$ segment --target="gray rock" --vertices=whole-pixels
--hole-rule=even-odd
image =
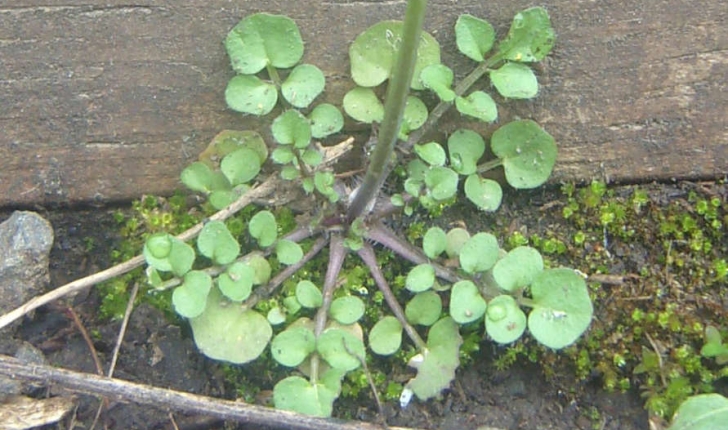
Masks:
[[[54,237],[52,227],[49,222],[37,214],[32,212],[16,211],[4,222],[0,226],[0,316],[26,302],[31,298],[43,292],[45,287],[49,282],[49,253],[52,246]],[[17,327],[18,323],[9,327]]]

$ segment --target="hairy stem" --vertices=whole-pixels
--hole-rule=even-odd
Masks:
[[[328,312],[333,299],[333,294],[337,283],[337,279],[342,267],[347,253],[347,249],[344,245],[343,239],[338,235],[331,236],[329,251],[330,252],[328,265],[324,280],[323,291],[323,301],[315,316],[314,323],[314,333],[317,339],[324,330],[327,320]],[[319,362],[320,358],[317,353],[311,356],[310,380],[313,382],[317,381],[319,376]]]
[[[396,54],[396,58],[393,70],[395,71],[388,85],[384,108],[384,115],[377,142],[372,155],[365,178],[348,210],[347,218],[350,223],[363,214],[370,203],[376,196],[381,188],[390,170],[392,156],[397,139],[410,86],[412,80],[423,23],[427,4],[427,0],[408,0],[404,23],[401,45]]]
[[[394,295],[379,267],[373,250],[370,245],[366,244],[357,252],[359,256],[368,268],[379,289],[382,293],[390,309],[402,326],[410,339],[412,340],[420,351],[426,350],[426,343],[407,320],[404,312],[396,297]]]
[[[382,245],[390,249],[401,257],[415,264],[430,264],[434,269],[436,275],[440,278],[453,283],[463,279],[453,271],[445,267],[431,261],[421,250],[398,236],[391,230],[379,221],[370,224],[366,232],[367,238],[373,240]]]

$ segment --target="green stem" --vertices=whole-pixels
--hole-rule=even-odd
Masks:
[[[494,159],[486,162],[482,164],[477,167],[477,172],[479,173],[483,173],[487,171],[491,170],[500,166],[503,164],[503,160],[499,158]]]
[[[269,64],[266,65],[266,70],[271,80],[277,88],[281,88],[281,81],[278,73],[276,69],[276,68]]]
[[[384,115],[377,142],[371,157],[365,178],[347,212],[347,218],[350,222],[362,215],[381,188],[390,170],[390,166],[401,123],[410,85],[413,77],[419,43],[427,4],[427,0],[408,0],[404,23],[401,45],[396,54],[396,60],[393,68],[394,72],[387,89],[384,110]]]
[[[434,127],[440,119],[450,108],[454,103],[441,101],[433,110],[429,115],[428,118],[423,126],[411,133],[409,138],[401,149],[407,150],[411,149],[414,145],[420,142],[424,135]],[[501,55],[497,54],[481,63],[454,88],[455,95],[459,97],[469,90],[478,80],[496,64],[502,61]]]

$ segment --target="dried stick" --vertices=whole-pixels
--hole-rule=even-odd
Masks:
[[[144,263],[144,258],[141,254],[110,268],[84,278],[79,279],[55,289],[45,294],[35,297],[19,307],[5,314],[0,317],[0,330],[11,323],[41,306],[68,295],[129,272],[140,266]],[[216,213],[207,220],[225,220],[252,202],[262,198],[272,193],[280,186],[281,180],[275,176],[271,176],[267,180],[245,194],[226,208]],[[194,238],[204,226],[204,221],[187,230],[176,237],[184,241]]]
[[[382,427],[371,423],[310,417],[287,411],[283,411],[245,403],[229,401],[110,378],[39,365],[25,364],[11,357],[0,355],[0,375],[15,379],[57,384],[70,390],[101,396],[111,397],[124,401],[210,416],[226,420],[293,430],[381,430]],[[389,427],[393,430],[415,430],[402,427]]]

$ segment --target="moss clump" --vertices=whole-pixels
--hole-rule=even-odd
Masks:
[[[728,276],[728,237],[726,230],[728,207],[720,195],[726,192],[725,184],[701,185],[685,183],[676,188],[664,187],[631,187],[610,189],[600,181],[581,188],[566,184],[562,189],[565,205],[552,205],[548,210],[555,220],[543,233],[529,235],[528,243],[550,256],[550,265],[568,264],[589,275],[591,294],[595,304],[595,319],[586,336],[564,354],[554,354],[531,343],[517,344],[509,348],[494,362],[497,367],[507,366],[523,355],[533,360],[536,353],[546,374],[556,375],[555,369],[563,369],[564,359],[569,360],[578,378],[584,380],[599,377],[607,390],[640,389],[649,413],[668,418],[688,395],[714,391],[716,380],[728,374],[728,370],[717,365],[714,359],[702,357],[700,352],[705,342],[705,327],[711,325],[727,330],[728,312],[725,308]],[[511,247],[524,244],[525,235],[515,231],[507,242]]]

